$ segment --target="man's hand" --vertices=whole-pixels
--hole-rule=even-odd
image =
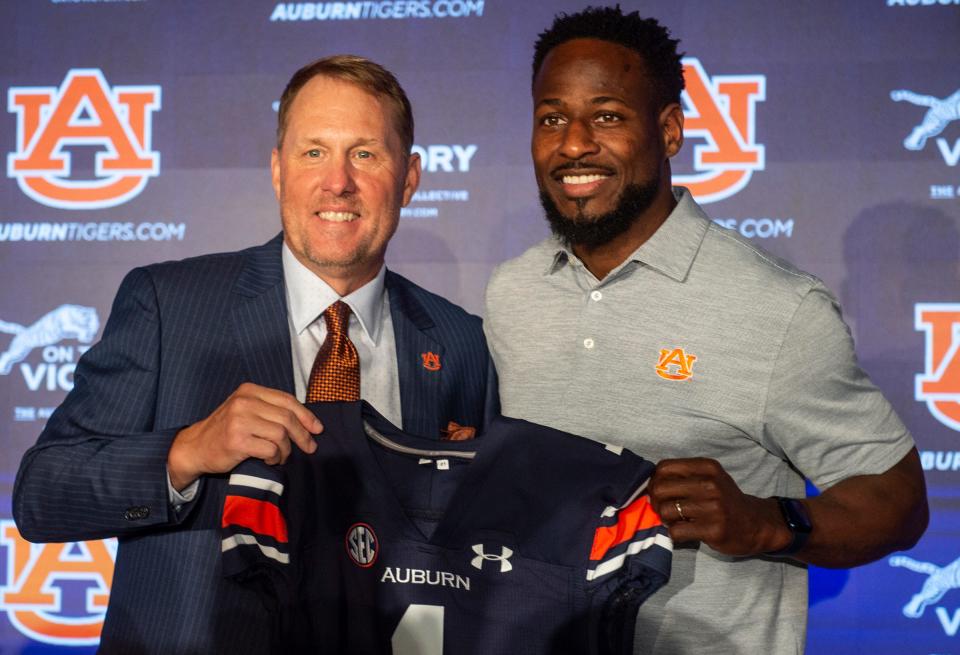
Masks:
[[[175,437],[168,456],[167,466],[173,488],[182,490],[203,474],[228,472],[248,457],[260,458],[270,465],[284,463],[291,451],[291,441],[306,453],[313,453],[317,447],[312,437],[324,429],[319,419],[288,393],[250,383],[244,383],[207,418],[180,431]]]
[[[925,483],[918,453],[915,448],[884,473],[859,475],[840,481],[817,496],[803,501],[814,528],[806,544],[793,558],[823,567],[850,567],[873,561],[894,551],[911,548],[921,536],[928,522]],[[726,555],[747,556],[780,550],[791,543],[792,535],[781,515],[775,499],[745,495],[717,461],[703,458],[661,460],[651,480],[649,490],[651,501],[668,528],[675,542],[700,541]]]
[[[699,541],[724,554],[735,556],[749,556],[786,547],[793,538],[785,524],[775,500],[760,498],[743,493],[736,483],[716,460],[704,458],[663,460],[659,463],[649,485],[649,493],[652,504],[668,527],[671,537],[676,543]]]

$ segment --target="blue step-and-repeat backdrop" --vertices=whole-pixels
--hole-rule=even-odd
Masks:
[[[557,11],[579,11],[585,2],[496,0],[383,0],[309,3],[260,0],[4,0],[0,5],[0,78],[5,104],[0,113],[0,144],[6,175],[0,175],[0,653],[87,652],[95,649],[110,587],[115,542],[32,545],[21,539],[11,518],[10,500],[17,464],[71,384],[76,360],[97,340],[123,273],[137,264],[263,243],[280,229],[268,172],[279,95],[293,70],[318,56],[349,51],[369,57],[393,69],[411,96],[417,120],[416,146],[426,169],[420,190],[406,209],[387,258],[391,267],[480,314],[484,286],[494,264],[520,253],[547,233],[536,198],[529,152],[531,44]],[[812,570],[809,653],[960,655],[960,165],[960,0],[806,0],[802,2],[671,0],[621,3],[663,20],[681,40],[686,54],[686,145],[674,163],[675,183],[687,185],[717,221],[824,279],[842,300],[862,364],[915,434],[926,473],[932,513],[929,531],[914,549],[850,571]]]

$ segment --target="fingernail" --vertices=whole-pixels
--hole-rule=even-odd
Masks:
[[[322,432],[323,428],[323,426],[322,422],[318,419],[314,419],[314,433],[318,433]]]

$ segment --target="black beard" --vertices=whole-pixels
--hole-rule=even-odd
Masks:
[[[659,180],[655,179],[645,184],[629,184],[621,195],[615,208],[604,214],[591,216],[583,212],[587,199],[577,199],[577,215],[572,218],[562,214],[550,196],[544,190],[540,190],[540,200],[553,234],[569,246],[578,246],[593,248],[605,245],[626,232],[638,217],[652,205],[659,187]]]

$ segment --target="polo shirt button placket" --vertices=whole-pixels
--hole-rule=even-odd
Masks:
[[[593,303],[598,302],[602,299],[603,293],[598,289],[594,289],[589,292],[588,296],[589,298],[588,305],[592,305]],[[587,337],[582,340],[583,347],[587,350],[593,350],[596,344],[594,338]],[[590,311],[588,307],[587,311]]]

